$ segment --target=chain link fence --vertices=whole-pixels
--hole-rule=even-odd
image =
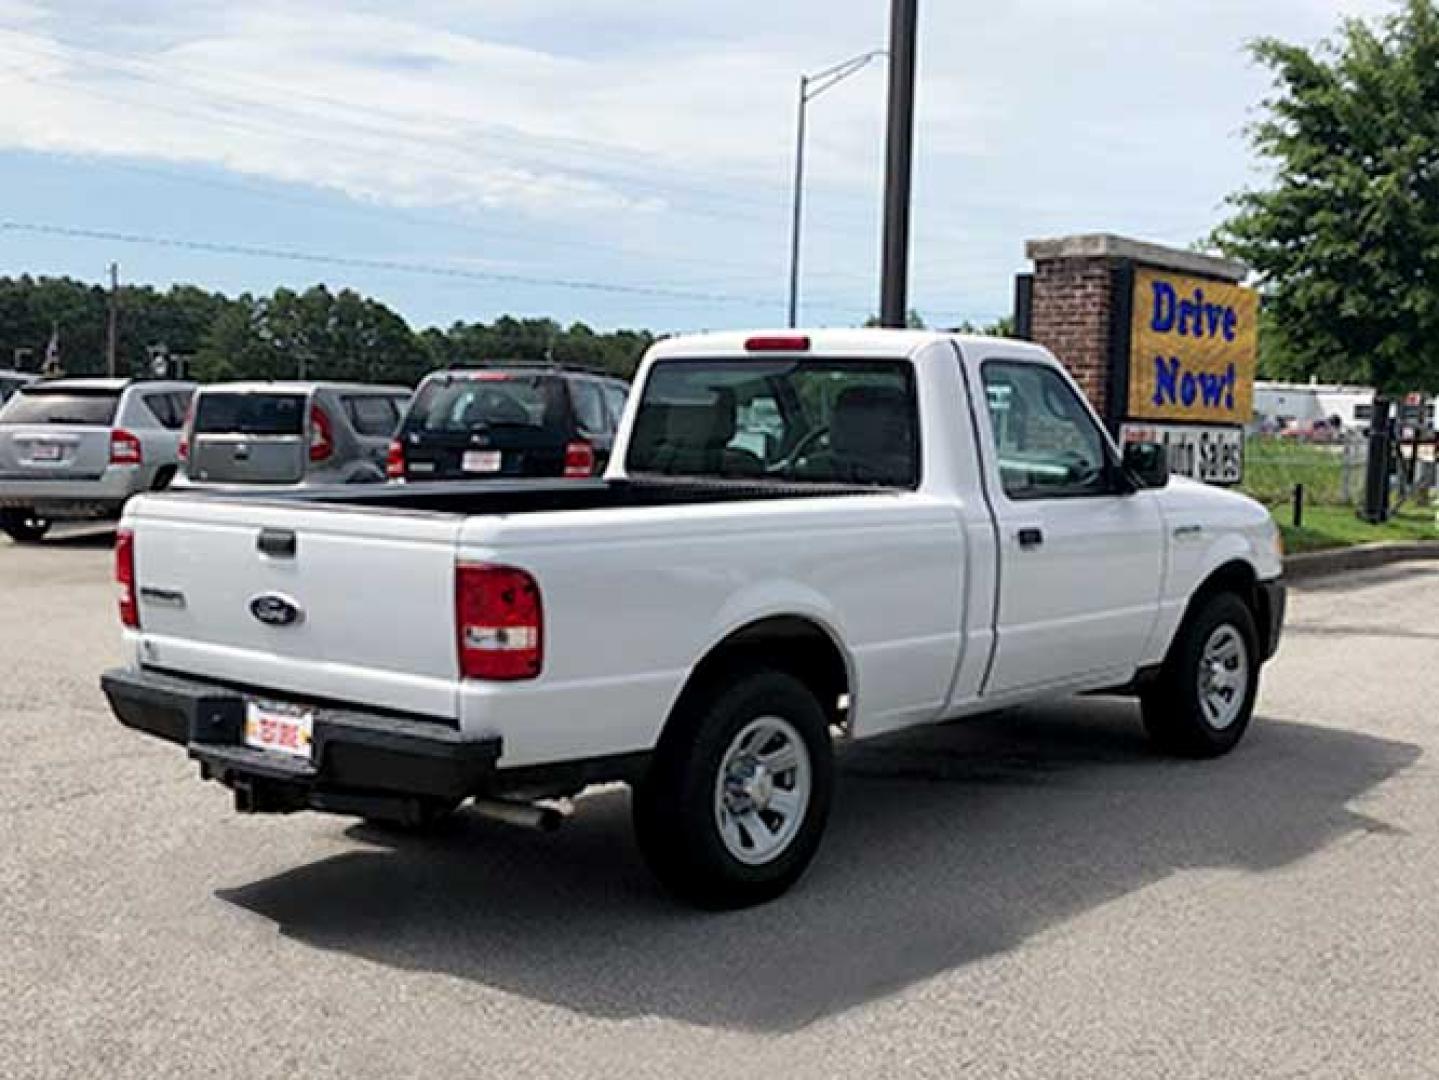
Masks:
[[[1363,503],[1368,466],[1369,441],[1366,435],[1346,433],[1331,442],[1315,443],[1264,435],[1251,436],[1246,440],[1243,491],[1274,509],[1294,503],[1297,487],[1302,486],[1305,506],[1359,506]],[[1436,485],[1436,443],[1431,439],[1419,445],[1416,460],[1413,447],[1407,442],[1391,463],[1394,498],[1399,505],[1428,505]]]

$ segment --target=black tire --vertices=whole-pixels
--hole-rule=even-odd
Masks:
[[[152,481],[152,491],[159,492],[164,491],[170,487],[177,474],[177,468],[173,466],[166,466],[158,470]]]
[[[1157,747],[1176,756],[1200,759],[1219,757],[1231,751],[1241,741],[1250,723],[1256,699],[1261,662],[1255,621],[1251,609],[1234,593],[1222,592],[1207,597],[1189,616],[1179,632],[1157,680],[1141,693],[1142,716],[1146,732]],[[1204,677],[1204,650],[1225,627],[1236,633],[1244,653],[1244,675],[1234,693],[1242,693],[1233,720],[1219,727],[1205,711],[1201,681]]]
[[[52,524],[49,520],[35,514],[32,510],[16,509],[0,510],[0,531],[4,531],[18,544],[38,544],[50,530]]]
[[[632,812],[639,847],[651,871],[668,890],[685,902],[710,910],[731,910],[766,902],[784,893],[801,877],[818,849],[828,815],[834,783],[833,749],[825,712],[813,693],[795,677],[778,671],[753,669],[710,680],[705,687],[687,692],[664,734],[644,778],[634,786]],[[766,862],[744,862],[731,853],[721,831],[715,802],[726,755],[752,724],[764,718],[777,718],[796,735],[808,756],[809,794],[788,842]],[[788,783],[798,786],[798,772]],[[773,785],[783,791],[783,779]]]

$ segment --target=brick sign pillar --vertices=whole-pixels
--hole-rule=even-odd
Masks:
[[[1016,315],[1020,334],[1048,348],[1068,368],[1117,437],[1146,435],[1171,444],[1171,460],[1178,471],[1222,482],[1236,482],[1242,462],[1221,468],[1216,458],[1242,451],[1242,425],[1250,421],[1257,348],[1258,297],[1240,284],[1248,274],[1244,266],[1228,260],[1105,234],[1030,241],[1026,253],[1034,265],[1033,274],[1021,280]]]

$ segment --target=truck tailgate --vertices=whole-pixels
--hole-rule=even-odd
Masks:
[[[167,495],[137,499],[125,518],[134,535],[141,626],[140,659],[146,666],[312,698],[328,698],[449,720],[456,719],[458,668],[453,624],[455,551],[459,519],[400,512],[353,511]],[[292,534],[293,554],[284,553]]]

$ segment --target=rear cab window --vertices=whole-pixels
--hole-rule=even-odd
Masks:
[[[481,430],[504,428],[560,431],[568,427],[568,397],[564,380],[559,376],[479,372],[441,376],[425,382],[417,394],[405,420],[405,434],[465,434]]]
[[[655,363],[645,384],[625,464],[631,474],[866,486],[917,489],[920,478],[918,414],[913,366],[908,361],[822,359],[786,360],[676,360]]]
[[[306,396],[302,394],[286,394],[231,392],[202,392],[198,397],[193,428],[195,435],[243,435],[253,437],[293,437],[303,434],[306,412]]]
[[[0,425],[41,425],[110,427],[114,422],[121,395],[119,389],[109,390],[35,386],[22,387],[0,410]]]

